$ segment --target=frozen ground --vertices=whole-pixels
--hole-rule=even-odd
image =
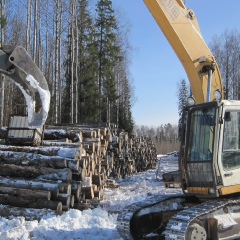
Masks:
[[[161,156],[161,163],[159,167],[158,176],[158,181],[156,178],[156,169],[145,172],[139,173],[133,176],[117,180],[121,187],[114,189],[105,188],[105,196],[106,200],[102,201],[101,207],[91,210],[87,210],[81,211],[73,209],[60,216],[45,216],[40,222],[34,221],[25,221],[24,217],[15,218],[11,220],[0,217],[0,240],[25,240],[29,239],[34,240],[105,240],[122,240],[117,231],[116,225],[117,215],[125,206],[146,199],[154,194],[178,193],[182,190],[172,189],[165,189],[162,182],[159,179],[161,179],[161,173],[177,169],[177,158],[172,155],[167,156]]]

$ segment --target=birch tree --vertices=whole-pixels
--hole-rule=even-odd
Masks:
[[[240,74],[240,33],[236,30],[231,31],[227,30],[219,36],[214,36],[214,37],[210,45],[210,47],[215,56],[220,68],[224,84],[225,95],[225,99],[240,99],[240,88],[239,84]]]
[[[5,43],[5,33],[6,21],[5,12],[6,6],[6,2],[7,1],[3,0],[0,3],[1,19],[1,23],[0,21],[1,27],[1,45],[2,47]],[[3,115],[4,107],[4,84],[5,78],[3,74],[0,74],[0,127],[4,126],[3,125],[3,123],[4,117],[3,119],[4,113]]]

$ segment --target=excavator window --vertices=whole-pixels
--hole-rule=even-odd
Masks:
[[[222,162],[224,169],[230,169],[239,168],[240,166],[240,112],[235,111],[225,112],[225,116],[224,118],[225,122],[224,129],[224,135],[222,155]]]
[[[190,135],[189,141],[189,145],[187,157],[187,161],[208,161],[212,160],[213,144],[215,124],[215,120],[216,108],[214,107],[204,107],[206,108],[195,109],[195,110],[191,112]]]

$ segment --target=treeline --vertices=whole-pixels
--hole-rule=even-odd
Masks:
[[[118,17],[111,0],[22,0],[0,1],[1,13],[0,23],[1,31],[1,45],[20,45],[25,47],[44,74],[48,82],[51,94],[51,103],[47,124],[62,123],[83,123],[110,122],[117,123],[119,127],[131,132],[133,128],[133,121],[131,109],[134,94],[129,71],[129,57],[131,49],[128,39],[128,26],[123,24],[123,19]],[[18,103],[24,103],[24,98],[17,88],[6,80],[3,88],[4,103],[2,123],[6,125],[10,114],[17,113],[24,113],[25,109]]]
[[[240,100],[240,34],[238,30],[234,29],[235,30],[227,30],[222,34],[218,36],[214,36],[212,41],[210,47],[217,60],[222,76],[224,85],[225,99],[234,100]]]
[[[168,123],[163,125],[163,124],[158,127],[151,127],[143,125],[136,125],[134,128],[134,134],[138,137],[146,136],[152,139],[155,145],[158,154],[165,154],[174,151],[178,151],[180,146],[180,144],[178,138],[178,127],[179,126]]]

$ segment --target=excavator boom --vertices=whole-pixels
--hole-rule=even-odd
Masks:
[[[197,20],[193,11],[186,8],[182,0],[143,0],[155,19],[165,36],[180,60],[188,76],[193,94],[197,104],[206,102],[209,76],[208,75],[209,70],[213,70],[211,85],[210,101],[214,100],[213,91],[218,90],[223,94],[223,88],[221,75],[218,66],[212,53],[204,41],[199,28]]]
[[[27,52],[24,48],[19,46],[15,47],[9,46],[5,46],[0,49],[0,72],[12,79],[22,92],[25,98],[28,110],[28,122],[30,128],[37,128],[43,126],[47,118],[49,109],[50,99],[50,94],[46,80],[41,71],[33,61]],[[41,102],[41,111],[37,113],[35,111],[35,93],[38,92]]]

